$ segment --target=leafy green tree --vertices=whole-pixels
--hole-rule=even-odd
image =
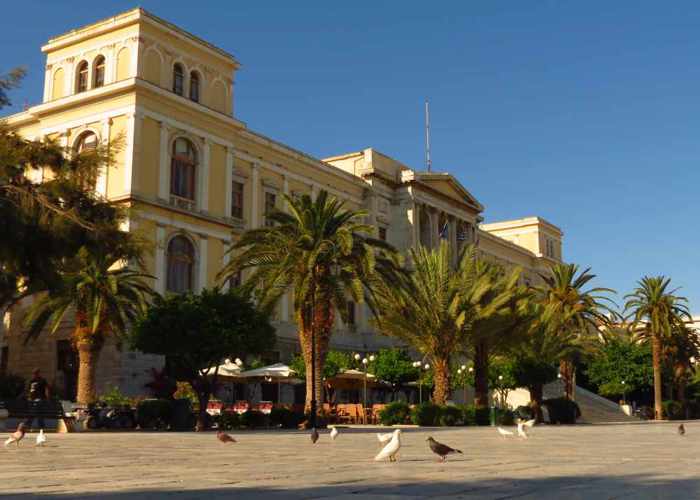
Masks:
[[[375,360],[368,364],[368,371],[376,376],[377,380],[389,383],[392,388],[392,400],[395,399],[397,390],[406,383],[417,380],[419,376],[419,370],[413,366],[413,361],[409,355],[405,350],[394,348],[382,349],[377,352],[375,356]]]
[[[62,147],[55,141],[31,141],[17,135],[0,122],[0,241],[0,313],[25,297],[54,286],[62,286],[62,271],[82,247],[93,253],[120,253],[126,258],[138,257],[139,253],[131,243],[133,236],[123,232],[119,228],[126,215],[125,211],[97,196],[85,187],[93,185],[101,169],[109,165],[120,146],[120,140],[78,153]],[[24,74],[23,70],[14,70],[9,76],[0,78],[0,108],[10,103],[6,91],[17,86]],[[43,182],[35,183],[34,176],[44,171]]]
[[[164,298],[158,296],[145,315],[135,324],[130,339],[131,347],[143,352],[166,356],[171,374],[178,379],[189,382],[199,401],[198,430],[204,429],[207,421],[206,410],[208,402],[217,384],[218,366],[225,357],[241,357],[259,354],[272,348],[275,342],[274,328],[270,324],[268,314],[257,309],[252,302],[235,290],[224,293],[217,289],[205,290],[199,295],[191,294],[169,295]]]
[[[665,350],[664,354],[672,373],[672,377],[676,390],[676,399],[680,402],[683,413],[686,413],[687,406],[686,399],[686,388],[690,379],[693,375],[695,371],[694,360],[700,359],[700,340],[698,336],[698,331],[684,324],[674,326],[672,333],[665,346]]]
[[[554,334],[567,337],[572,334],[584,341],[598,334],[598,327],[609,325],[616,314],[611,307],[615,304],[606,294],[615,293],[612,289],[597,287],[587,289],[585,288],[595,277],[588,268],[580,271],[578,265],[561,263],[552,267],[550,274],[541,274],[544,283],[539,288],[544,307],[541,319]],[[568,355],[560,360],[560,371],[564,384],[566,398],[571,399],[573,392],[573,376],[574,362],[582,352],[575,349],[568,349]],[[583,346],[585,342],[577,344]]]
[[[348,299],[361,303],[377,267],[393,262],[383,254],[393,252],[393,248],[381,240],[370,237],[375,228],[363,223],[364,212],[345,209],[342,202],[329,196],[326,191],[321,191],[314,201],[308,194],[296,199],[285,196],[288,212],[276,211],[266,215],[273,225],[246,231],[231,249],[231,260],[220,273],[220,279],[225,280],[244,270],[250,270],[242,289],[255,293],[259,304],[265,308],[272,308],[289,289],[293,292],[294,317],[298,325],[300,344],[306,367],[306,406],[312,405],[312,329],[315,336],[315,370],[320,374],[323,369],[336,316],[347,322]],[[315,393],[322,399],[322,381],[320,375],[316,380]]]
[[[508,357],[498,356],[490,362],[488,375],[489,381],[489,386],[492,387],[498,396],[498,406],[502,408],[507,407],[507,400],[509,392],[519,387],[516,377],[516,361]]]
[[[651,387],[653,383],[653,374],[651,349],[649,345],[640,344],[633,338],[616,337],[611,339],[600,348],[599,352],[588,361],[586,373],[590,381],[598,386],[598,392],[602,395],[611,397],[618,396],[636,391],[646,387]]]
[[[324,379],[329,379],[334,377],[352,366],[350,353],[343,351],[329,350],[326,356],[325,362],[323,370],[320,374]],[[290,364],[290,368],[295,371],[300,378],[306,378],[306,364],[302,355],[296,355]]]
[[[638,283],[634,291],[626,296],[625,312],[631,329],[638,332],[646,339],[651,340],[652,350],[652,359],[654,378],[654,396],[655,420],[663,419],[662,388],[662,368],[664,352],[664,345],[672,335],[674,330],[681,327],[691,319],[687,306],[687,298],[676,295],[677,289],[670,289],[670,278],[662,276],[651,277],[645,276]]]
[[[66,315],[73,312],[75,321],[71,339],[78,352],[79,363],[77,399],[80,404],[87,404],[96,400],[95,375],[97,360],[108,336],[124,336],[128,328],[145,309],[152,292],[146,280],[148,276],[126,267],[118,267],[121,257],[108,254],[93,255],[83,247],[76,258],[66,263],[72,267],[61,272],[61,281],[46,294],[39,296],[29,309],[25,319],[29,337],[36,337],[45,326],[49,325],[50,333],[55,333]]]

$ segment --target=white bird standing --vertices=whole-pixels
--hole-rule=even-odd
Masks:
[[[535,424],[536,423],[535,419],[531,419],[524,422],[523,425],[529,428],[532,428]]]
[[[514,433],[511,431],[504,429],[503,428],[499,426],[497,429],[499,433],[504,439],[510,436],[514,436]]]
[[[525,424],[522,422],[518,422],[517,425],[517,432],[518,436],[524,439],[528,439],[529,436],[525,430]]]
[[[389,458],[390,462],[396,462],[396,456],[401,446],[400,438],[401,430],[397,428],[393,433],[392,437],[388,444],[378,453],[374,459],[376,461],[380,461]]]
[[[385,444],[392,440],[393,434],[393,433],[377,433],[376,435],[379,442],[383,444]]]
[[[40,431],[36,438],[36,446],[42,446],[47,442],[47,438],[45,434],[43,429],[40,429]]]
[[[333,426],[331,432],[330,431],[330,436],[331,440],[335,440],[339,434],[339,432],[335,426]]]

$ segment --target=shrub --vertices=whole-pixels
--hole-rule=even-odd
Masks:
[[[567,399],[563,397],[558,398],[555,398],[544,400],[542,404],[547,408],[549,416],[550,423],[555,424],[575,424],[577,419],[582,415],[576,402]]]
[[[123,394],[118,387],[114,386],[99,398],[99,399],[107,404],[107,406],[116,407],[128,405],[130,406],[131,402],[130,398]]]
[[[267,427],[268,423],[268,419],[266,415],[260,411],[254,410],[248,410],[240,416],[241,425],[247,428],[252,429],[258,428]]]
[[[515,424],[515,414],[512,410],[496,408],[496,425],[502,425],[509,426]]]
[[[439,425],[444,426],[452,426],[461,425],[464,420],[464,413],[462,409],[456,406],[443,406],[440,411],[439,421]]]
[[[303,414],[294,412],[287,408],[283,408],[273,407],[269,416],[271,425],[275,427],[288,428],[296,428],[300,423],[304,421],[305,417]]]
[[[17,375],[9,374],[0,375],[0,400],[13,400],[19,398],[23,391],[24,390],[25,382],[23,378]]]
[[[170,421],[172,413],[172,403],[170,400],[158,399],[147,399],[142,401],[138,404],[136,412],[138,425],[143,429],[162,428],[166,427]]]
[[[425,402],[418,405],[411,410],[411,419],[414,424],[421,426],[434,426],[439,425],[440,421],[441,411],[441,407],[431,402]]]
[[[671,400],[666,400],[662,402],[663,412],[665,417],[670,420],[679,420],[684,418],[684,414],[682,405],[679,401]]]
[[[218,428],[222,430],[230,430],[239,428],[241,425],[241,418],[238,413],[234,412],[222,412],[218,417],[217,421],[218,423]]]
[[[399,401],[395,401],[385,406],[379,413],[379,420],[382,425],[393,425],[406,423],[410,413],[410,409],[407,403]]]
[[[490,407],[479,407],[474,409],[475,417],[475,424],[479,426],[486,426],[490,425]]]
[[[476,425],[476,407],[473,405],[458,405],[462,413],[462,425],[468,426],[472,426]]]

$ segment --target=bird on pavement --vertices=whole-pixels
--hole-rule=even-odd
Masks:
[[[36,446],[43,446],[47,441],[47,439],[43,429],[40,429],[40,431],[36,438]]]
[[[535,419],[531,419],[524,422],[523,421],[523,425],[529,428],[531,428],[535,425],[536,421]]]
[[[504,429],[503,428],[499,426],[497,429],[499,433],[504,439],[510,436],[514,436],[514,433],[511,431]]]
[[[318,440],[319,439],[319,435],[315,427],[311,429],[313,430],[312,431],[310,437],[313,444],[315,444]]]
[[[14,442],[18,447],[20,441],[24,438],[26,425],[23,423],[19,423],[16,431],[10,435],[6,441],[5,440],[4,446],[8,446],[10,444]]]
[[[679,426],[677,431],[680,436],[685,435],[685,428],[683,424],[681,423]]]
[[[236,441],[232,436],[222,431],[217,431],[217,439],[223,443],[235,443]]]
[[[391,439],[376,456],[374,459],[376,461],[381,461],[388,458],[390,462],[396,462],[396,456],[401,446],[400,438],[401,430],[397,428],[393,433]]]
[[[528,435],[526,431],[526,427],[524,422],[518,422],[517,425],[517,435],[522,438],[524,439],[528,439]]]
[[[330,431],[330,436],[331,440],[335,440],[339,434],[339,432],[335,426],[333,426],[331,432]]]
[[[462,451],[457,449],[452,448],[444,444],[435,441],[432,437],[428,437],[427,441],[431,450],[440,457],[442,463],[446,461],[446,456],[451,453],[458,453],[462,454]]]
[[[389,442],[392,438],[393,437],[393,433],[377,433],[377,438],[380,443],[385,444]]]

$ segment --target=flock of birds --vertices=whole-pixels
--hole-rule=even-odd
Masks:
[[[397,461],[396,457],[401,447],[401,429],[396,429],[390,433],[376,433],[377,439],[383,446],[380,452],[374,457],[374,461],[382,461],[387,459],[391,462]],[[498,434],[504,439],[514,438],[529,439],[528,429],[535,425],[535,419],[525,421],[521,420],[517,422],[516,432],[501,427],[497,427]],[[461,450],[453,448],[437,441],[430,436],[426,440],[431,451],[438,456],[441,462],[445,462],[448,455],[456,453],[462,454]],[[20,423],[15,431],[4,442],[5,447],[14,443],[18,448],[27,431],[25,423]],[[229,444],[238,442],[230,435],[220,430],[216,434],[217,439],[224,444]],[[36,438],[36,446],[42,446],[47,442],[47,438],[42,428]],[[340,434],[336,426],[332,426],[329,434],[330,440],[335,441]],[[320,437],[318,431],[313,427],[311,434],[311,441],[315,444]],[[687,432],[682,422],[677,429],[677,433],[682,436]]]

